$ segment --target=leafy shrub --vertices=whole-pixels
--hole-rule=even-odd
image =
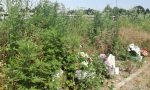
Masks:
[[[97,58],[93,58],[93,62],[88,64],[88,67],[84,68],[81,69],[83,74],[83,78],[84,76],[83,80],[82,77],[79,81],[78,78],[76,82],[77,89],[82,89],[80,90],[89,89],[94,89],[98,90],[101,89],[102,86],[101,86],[103,83],[104,77],[105,79],[107,75],[107,71],[105,65],[102,60],[101,60]],[[94,56],[97,57],[99,56]]]
[[[94,11],[94,18],[89,18],[84,15],[84,10],[76,10],[74,14],[76,16],[68,16],[61,8],[59,3],[54,3],[44,0],[31,10],[28,6],[28,2],[23,0],[7,0],[7,5],[9,15],[4,21],[0,22],[0,33],[2,36],[0,39],[1,43],[0,44],[0,56],[4,55],[1,59],[6,61],[6,65],[4,70],[6,75],[7,83],[6,81],[7,89],[22,90],[27,89],[44,90],[63,89],[67,90],[84,89],[94,89],[98,90],[100,89],[104,79],[108,75],[104,63],[96,56],[98,52],[107,54],[112,53],[120,60],[124,60],[126,57],[126,43],[123,42],[126,40],[121,41],[122,38],[118,36],[119,27],[125,26],[129,27],[133,26],[135,27],[144,29],[148,31],[147,23],[149,22],[148,19],[145,23],[145,20],[136,16],[134,19],[132,15],[131,18],[122,18],[118,17],[117,21],[113,21],[111,17],[114,13],[110,7],[107,8],[111,11],[106,11],[102,13]],[[93,62],[88,64],[88,67],[81,67],[79,59],[77,54],[80,50],[79,45],[85,45],[83,51],[89,54],[93,54],[94,56],[91,55]],[[85,72],[89,74],[83,79],[79,80],[76,76],[76,70],[81,70]],[[142,45],[148,49],[149,41],[144,41]],[[63,71],[63,74],[58,78],[59,71]],[[28,17],[29,11],[32,11],[33,15]]]

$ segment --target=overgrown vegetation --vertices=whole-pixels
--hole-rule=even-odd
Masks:
[[[100,89],[104,79],[108,76],[105,66],[101,60],[99,60],[98,56],[100,53],[104,53],[108,54],[112,53],[117,56],[117,59],[122,60],[126,60],[126,51],[127,43],[122,40],[123,35],[121,30],[125,27],[131,27],[141,29],[147,32],[149,32],[148,24],[149,20],[149,12],[141,14],[145,11],[139,11],[139,10],[135,12],[136,16],[132,21],[134,15],[129,15],[128,11],[122,9],[116,8],[106,7],[103,12],[96,11],[91,9],[85,10],[75,10],[75,11],[66,13],[65,8],[61,8],[59,3],[54,3],[44,0],[31,10],[28,5],[28,0],[6,0],[8,16],[0,22],[0,60],[6,64],[1,72],[5,74],[5,81],[3,84],[6,86],[3,88],[10,90],[55,90],[62,89],[67,90],[94,89],[98,90]],[[80,63],[80,59],[78,55],[79,52],[86,52],[93,58],[93,62],[88,64],[88,68],[86,67],[81,67]],[[79,80],[76,75],[76,70],[82,70],[89,73],[84,79]],[[147,49],[150,40],[148,37],[143,44]],[[111,15],[116,15],[116,18],[112,19]],[[89,17],[84,14],[93,15],[94,16]],[[62,69],[63,74],[59,74]],[[81,50],[80,45],[83,45]],[[73,15],[69,16],[70,13]],[[127,41],[130,42],[128,38]]]

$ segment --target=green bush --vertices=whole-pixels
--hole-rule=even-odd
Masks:
[[[106,79],[107,73],[107,72],[104,62],[98,58],[95,58],[99,56],[97,56],[96,55],[94,59],[93,57],[93,62],[88,64],[88,67],[83,68],[79,68],[82,70],[83,76],[81,76],[85,78],[77,79],[76,82],[77,89],[83,90],[88,89],[94,89],[98,90],[101,89],[104,79],[105,77]],[[86,75],[83,74],[87,73],[86,74]]]
[[[9,15],[4,21],[0,22],[0,34],[3,35],[0,39],[0,54],[5,56],[2,59],[0,56],[0,59],[6,61],[6,65],[4,69],[6,76],[6,89],[15,90],[27,90],[54,90],[63,89],[67,90],[86,89],[94,89],[98,90],[100,89],[104,79],[108,76],[104,63],[98,57],[97,52],[104,53],[111,53],[115,55],[119,60],[126,58],[126,45],[120,41],[119,34],[119,27],[126,26],[132,26],[141,28],[148,31],[147,24],[149,21],[138,17],[136,18],[122,18],[118,17],[117,21],[113,21],[111,17],[114,13],[110,11],[102,13],[94,11],[94,18],[89,18],[84,15],[84,10],[75,10],[74,16],[68,16],[66,12],[65,8],[61,8],[59,3],[54,3],[44,0],[35,7],[33,9],[29,8],[27,0],[7,0],[7,6]],[[80,59],[78,54],[81,51],[87,52],[92,58],[93,62],[88,64],[88,67],[80,66]],[[76,76],[76,70],[81,70],[89,74],[83,79],[79,80]],[[148,41],[146,41],[142,44],[146,47],[148,47]],[[106,49],[102,52],[99,51],[101,45],[103,45],[102,49]],[[58,77],[57,76],[61,70],[64,73]],[[30,11],[34,15],[28,16]],[[79,48],[81,44],[84,48]]]

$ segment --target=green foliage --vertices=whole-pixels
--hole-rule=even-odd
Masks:
[[[9,15],[4,21],[0,22],[0,35],[3,37],[0,37],[0,57],[6,64],[4,71],[6,75],[6,89],[11,90],[59,90],[57,89],[73,90],[80,89],[78,90],[90,89],[99,90],[103,82],[107,75],[107,72],[104,63],[98,59],[97,51],[98,53],[101,45],[105,45],[104,46],[105,51],[99,53],[113,53],[119,60],[122,59],[124,60],[126,55],[126,45],[120,41],[118,34],[120,26],[130,26],[129,24],[133,24],[131,26],[135,26],[143,29],[148,31],[149,23],[149,19],[146,20],[142,17],[149,18],[142,15],[142,13],[137,15],[136,12],[128,15],[127,11],[116,7],[112,9],[109,5],[104,9],[103,13],[91,9],[85,10],[77,10],[72,12],[73,16],[68,16],[66,12],[62,10],[59,3],[53,3],[46,0],[41,1],[39,4],[30,11],[31,8],[28,7],[28,0],[7,0],[7,7]],[[87,67],[81,66],[79,56],[78,58],[79,46],[84,44],[85,48],[84,52],[88,52],[92,56],[93,62],[89,63]],[[79,80],[76,76],[76,70],[81,70],[89,74],[83,79]],[[116,14],[118,12],[117,19],[118,21],[113,20],[111,16]],[[120,19],[121,15],[126,15],[130,18],[121,18]],[[86,16],[85,13],[95,16],[93,17],[95,18]],[[58,75],[62,69],[63,74],[58,76]],[[142,44],[146,46],[149,41]]]
[[[104,19],[103,21],[102,16],[99,12],[96,12],[94,15],[94,20],[93,21],[92,28],[90,28],[89,32],[88,30],[88,35],[91,42],[92,43],[96,42],[95,41],[95,37],[99,35],[99,33],[101,37],[102,36],[102,32],[104,28],[103,29],[104,24],[103,26],[104,22],[103,24]]]
[[[93,62],[91,63],[89,63],[88,68],[82,68],[82,72],[85,73],[86,73],[86,74],[85,78],[81,79],[82,80],[78,80],[77,79],[76,84],[78,87],[78,89],[82,90],[89,89],[94,89],[98,90],[101,89],[102,86],[101,86],[103,83],[104,79],[107,75],[106,67],[105,66],[103,61],[97,58],[93,58]]]
[[[127,49],[127,45],[122,43],[118,38],[115,42],[114,51],[113,52],[117,57],[118,60],[126,60],[127,58],[128,57],[126,47]]]
[[[9,50],[9,59],[7,62],[6,70],[6,74],[9,78],[7,83],[8,87],[7,89],[18,89],[16,90],[25,89],[37,89],[41,90],[46,89],[57,89],[61,86],[59,78],[55,78],[57,71],[61,70],[63,60],[67,58],[66,50],[62,41],[61,38],[60,34],[56,34],[58,33],[58,31],[54,29],[57,28],[56,24],[51,25],[47,25],[49,22],[49,21],[53,21],[54,17],[55,15],[50,18],[46,19],[46,15],[48,17],[50,16],[48,16],[46,11],[50,9],[51,9],[52,11],[55,6],[51,6],[53,5],[43,7],[41,11],[45,11],[46,13],[42,12],[39,12],[40,15],[34,15],[33,18],[25,20],[25,18],[23,17],[19,17],[23,15],[15,13],[21,9],[17,8],[12,8],[16,6],[11,7],[10,13],[14,11],[16,11],[8,16],[6,23],[8,23],[9,36],[9,42],[8,46]],[[38,20],[48,20],[48,23],[47,21],[43,21],[47,23],[46,26],[46,28],[38,24],[39,27],[36,27],[36,24],[32,23],[33,20],[35,22],[41,22],[35,20],[39,18],[41,18]],[[33,29],[37,29],[36,31]],[[54,21],[58,21],[56,20],[54,20]],[[62,23],[59,24],[62,25]],[[30,25],[31,22],[32,24]]]
[[[65,60],[67,56],[65,52],[65,49],[61,40],[57,34],[52,30],[45,30],[45,32],[41,33],[41,39],[42,45],[37,45],[36,43],[29,39],[24,39],[17,41],[18,48],[16,50],[17,54],[13,57],[10,57],[9,60],[8,65],[6,70],[7,74],[9,77],[10,78],[9,81],[8,87],[11,88],[15,88],[19,90],[20,88],[29,89],[33,88],[33,87],[37,89],[56,89],[60,87],[60,81],[55,78],[56,72],[61,69],[63,60]],[[14,83],[16,84],[13,84]]]

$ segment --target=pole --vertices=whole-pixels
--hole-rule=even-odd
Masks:
[[[116,8],[117,6],[117,0],[116,1]]]

